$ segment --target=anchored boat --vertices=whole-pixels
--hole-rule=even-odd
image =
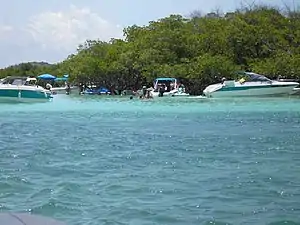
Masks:
[[[299,84],[298,82],[272,80],[262,75],[248,72],[244,72],[242,78],[238,81],[233,80],[225,81],[221,83],[210,85],[203,90],[203,94],[208,97],[236,97],[257,96],[272,96],[279,95],[292,94],[294,90]]]
[[[36,102],[47,101],[52,98],[51,92],[47,90],[40,86],[36,85],[36,78],[16,77],[9,77],[2,79],[0,83],[0,100],[18,102]]]
[[[177,79],[175,78],[157,78],[154,82],[154,88],[150,93],[153,97],[166,96],[178,97],[181,96],[189,96],[189,94],[185,92],[185,86],[184,88],[183,84],[179,84]]]

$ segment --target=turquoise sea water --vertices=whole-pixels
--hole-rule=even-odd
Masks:
[[[89,224],[87,225],[110,224],[150,225],[159,224],[168,225],[209,224],[300,224],[300,98],[229,99],[225,100],[191,98],[185,99],[165,98],[143,101],[137,99],[89,97],[57,95],[52,102],[35,104],[0,104],[0,211],[26,211],[56,218],[65,221],[70,225]]]

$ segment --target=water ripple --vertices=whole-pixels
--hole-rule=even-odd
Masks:
[[[201,101],[194,99],[189,102],[185,100],[130,101],[126,98],[120,99],[106,99],[62,96],[49,104],[35,105],[14,105],[0,109],[0,117],[6,119],[0,122],[1,131],[0,136],[0,211],[24,211],[53,217],[67,221],[70,225],[126,224],[150,225],[157,224],[274,224],[298,224],[300,219],[299,214],[300,188],[299,175],[299,107],[294,104],[299,99],[275,100],[221,102],[217,100]]]

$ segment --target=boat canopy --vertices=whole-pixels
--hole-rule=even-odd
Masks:
[[[244,75],[246,75],[249,79],[249,81],[271,81],[270,79],[262,75],[250,72],[245,72]]]
[[[43,75],[39,75],[38,78],[44,80],[52,80],[56,79],[56,76],[54,76],[50,74],[41,74]]]
[[[173,78],[157,78],[156,81],[174,81],[177,79]]]

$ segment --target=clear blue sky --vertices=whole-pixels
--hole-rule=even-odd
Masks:
[[[164,17],[173,14],[179,14],[186,15],[195,10],[199,10],[204,13],[206,13],[218,8],[225,12],[233,10],[241,5],[241,0],[130,0],[49,0],[45,1],[31,0],[10,0],[1,2],[0,15],[0,67],[27,61],[45,61],[56,62],[63,59],[69,54],[75,51],[77,46],[86,39],[99,38],[103,40],[108,40],[112,37],[122,37],[122,28],[133,24],[144,25],[149,21]],[[292,6],[294,2],[299,5],[300,0],[263,0],[255,2],[269,4],[283,7],[283,2]],[[253,0],[247,0],[246,2],[253,2]]]

